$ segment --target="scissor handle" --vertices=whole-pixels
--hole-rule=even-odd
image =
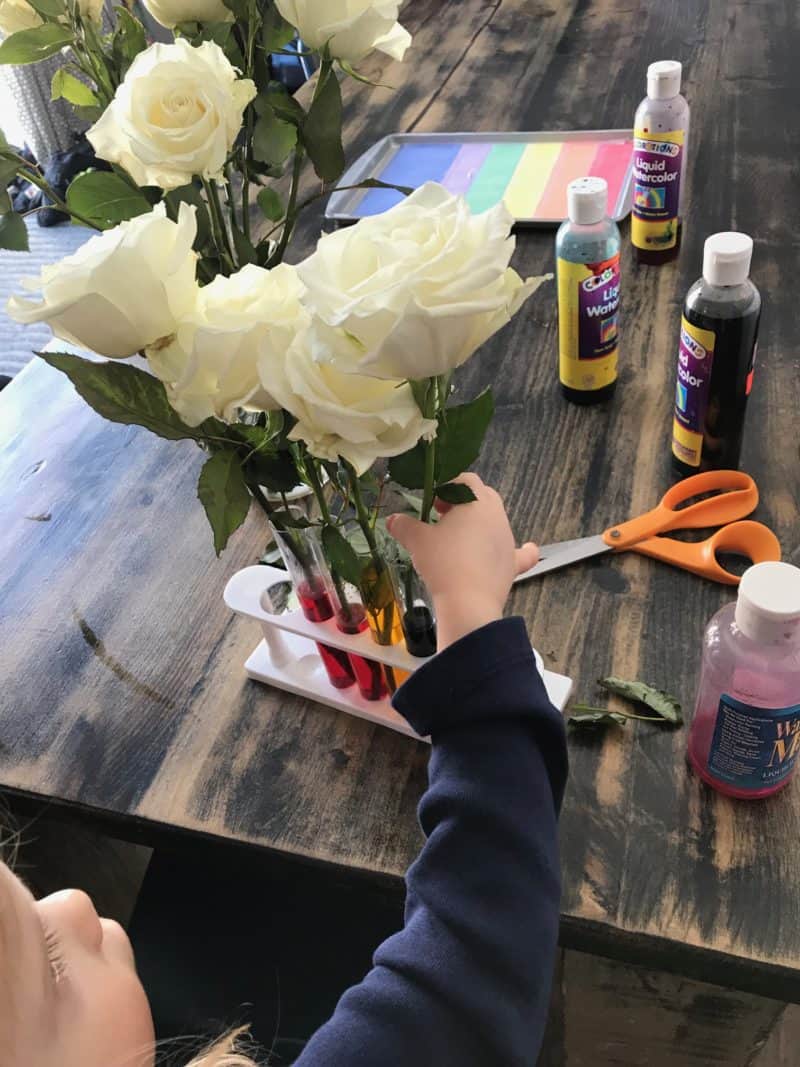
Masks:
[[[632,546],[633,551],[678,567],[714,581],[728,585],[738,585],[741,577],[723,567],[717,558],[717,553],[729,553],[748,558],[753,564],[781,560],[781,548],[776,536],[769,528],[760,523],[751,521],[740,521],[724,526],[704,541],[691,543],[663,537],[652,537]]]
[[[656,508],[642,516],[611,528],[602,535],[606,543],[617,550],[628,549],[651,536],[679,529],[702,529],[720,526],[743,519],[754,511],[758,504],[759,496],[756,484],[750,476],[740,471],[721,470],[702,473],[685,479],[668,490]],[[696,496],[714,492],[716,495],[685,507],[679,505]]]

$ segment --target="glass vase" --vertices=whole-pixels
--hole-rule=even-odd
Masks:
[[[431,598],[427,588],[409,558],[401,558],[392,562],[391,567],[396,599],[400,609],[400,620],[408,652],[414,657],[425,658],[435,655],[437,648],[437,636],[435,615]]]
[[[298,600],[306,619],[313,622],[323,622],[334,618],[337,601],[330,574],[317,532],[314,528],[298,529],[274,529],[275,541],[294,585]],[[353,685],[357,679],[348,652],[317,641],[316,645],[331,684],[337,689],[344,689]]]

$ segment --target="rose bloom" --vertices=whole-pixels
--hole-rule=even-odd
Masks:
[[[232,21],[234,17],[233,12],[225,6],[222,0],[143,0],[144,6],[155,19],[162,25],[171,29],[180,23],[194,21],[202,23]]]
[[[315,362],[308,347],[308,337],[301,334],[282,362],[268,356],[260,362],[262,384],[281,406],[298,420],[289,435],[291,439],[304,441],[311,453],[318,458],[336,461],[339,457],[352,464],[359,475],[365,473],[377,459],[400,455],[414,446],[422,436],[433,437],[436,431],[436,422],[422,417],[410,386],[406,383],[382,380],[341,372],[331,364]]]
[[[195,175],[211,180],[221,178],[224,163],[241,127],[244,110],[258,92],[251,79],[242,79],[216,43],[207,41],[195,48],[183,37],[171,44],[154,44],[135,58],[108,108],[86,135],[100,158],[123,166],[139,186],[154,185],[167,191],[188,184]]]
[[[397,21],[401,0],[276,0],[276,6],[285,19],[297,29],[303,41],[312,49],[321,50],[327,45],[333,57],[351,63],[357,62],[375,48],[401,61],[411,42],[411,36]]]
[[[250,264],[229,277],[220,276],[201,289],[194,309],[179,325],[175,336],[169,344],[151,347],[146,354],[153,373],[165,383],[170,402],[186,423],[194,427],[212,415],[229,422],[236,420],[239,409],[271,410],[280,406],[263,387],[259,375],[259,361],[265,359],[281,364],[298,335],[307,329],[309,317],[301,302],[303,288],[293,267],[283,264],[269,271]]]
[[[363,219],[354,226],[322,236],[315,252],[298,269],[308,289],[308,303],[317,318],[312,344],[316,359],[333,361],[339,368],[382,378],[418,380],[447,373],[464,363],[480,346],[507,323],[545,278],[522,279],[509,265],[516,241],[510,234],[512,218],[502,204],[482,214],[473,215],[463,197],[452,194],[436,183],[428,183],[385,213]]]
[[[9,36],[20,31],[34,28],[42,24],[43,20],[35,10],[24,0],[0,0],[0,35]],[[79,0],[79,8],[83,17],[99,24],[102,16],[103,0]]]
[[[164,205],[95,236],[70,256],[43,268],[38,279],[23,279],[24,288],[42,293],[39,301],[12,296],[6,306],[10,317],[21,323],[46,321],[57,337],[109,358],[125,358],[174,333],[178,321],[193,308],[197,299],[196,254],[191,250],[196,234],[195,207],[181,203],[177,223],[167,218]]]

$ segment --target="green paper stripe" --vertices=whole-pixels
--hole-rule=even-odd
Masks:
[[[476,214],[486,211],[501,201],[526,146],[522,143],[508,143],[494,146],[477,175],[467,196],[467,200],[472,212]]]

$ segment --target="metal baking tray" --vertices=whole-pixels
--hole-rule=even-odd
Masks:
[[[492,147],[503,145],[531,145],[543,143],[630,142],[630,158],[620,184],[611,215],[618,223],[629,214],[632,206],[633,168],[633,132],[629,129],[604,130],[496,133],[472,133],[392,134],[384,137],[359,157],[349,168],[338,183],[342,186],[354,185],[368,178],[380,178],[403,147],[409,145],[455,145]],[[365,199],[373,190],[356,189],[334,192],[329,199],[324,218],[330,227],[354,223],[364,216],[360,209]],[[521,227],[551,227],[561,223],[566,214],[565,206],[563,214],[515,216],[515,225]],[[510,188],[510,180],[503,192]]]

